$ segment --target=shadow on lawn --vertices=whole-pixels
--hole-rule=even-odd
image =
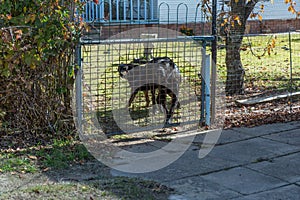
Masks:
[[[28,196],[36,198],[46,198],[46,196],[53,195],[58,199],[78,198],[81,199],[132,199],[166,199],[172,190],[158,183],[143,180],[135,178],[119,177],[113,177],[110,173],[110,169],[94,158],[80,142],[67,140],[56,140],[52,145],[31,147],[26,149],[7,152],[1,152],[1,159],[0,170],[4,173],[23,174],[27,176],[31,174],[34,180],[38,171],[47,178],[47,182],[32,185],[33,182],[39,182],[36,180],[29,181],[27,186],[25,185],[18,190],[6,193],[14,197],[24,197]],[[20,192],[25,194],[20,195]]]

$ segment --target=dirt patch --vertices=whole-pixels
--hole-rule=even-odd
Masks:
[[[300,120],[300,100],[299,96],[289,98],[289,97],[282,99],[274,100],[267,102],[250,105],[244,105],[237,103],[237,100],[250,98],[257,97],[265,97],[282,94],[282,92],[268,92],[256,94],[253,92],[248,92],[247,94],[238,96],[230,97],[226,97],[226,108],[224,113],[225,115],[224,128],[226,129],[234,127],[249,127],[258,126],[264,124],[268,124],[281,122],[296,121]]]
[[[52,170],[44,172],[24,174],[14,173],[6,173],[0,175],[0,199],[23,199],[59,199],[63,200],[70,199],[101,199],[105,200],[122,199],[134,199],[138,200],[143,199],[167,199],[172,191],[170,188],[155,182],[142,180],[136,178],[116,177],[112,177],[109,172],[109,168],[96,161],[92,161],[79,165],[71,166],[68,168],[60,170]]]

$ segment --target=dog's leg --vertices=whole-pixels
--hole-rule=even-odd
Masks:
[[[165,87],[161,87],[160,85],[158,94],[157,99],[157,103],[163,107],[161,108],[163,108],[166,115],[166,119],[168,116],[167,117],[168,113],[168,112],[166,100],[166,89]]]
[[[151,96],[152,100],[153,111],[153,115],[157,114],[157,113],[159,109],[159,103],[157,102],[155,93],[156,87],[157,86],[153,85],[150,87]]]
[[[177,94],[172,93],[174,92],[168,91],[169,95],[170,95],[172,100],[169,112],[167,114],[166,122],[167,124],[171,124],[172,122],[172,118],[176,105],[178,105],[178,99],[176,95]]]
[[[148,90],[144,90],[143,92],[145,97],[146,103],[146,107],[149,107],[150,102],[149,97]]]
[[[152,101],[152,105],[155,105],[156,104],[155,93],[155,87],[153,86],[151,86],[150,89]]]
[[[130,107],[135,97],[139,90],[135,90],[131,95],[128,103],[128,107]]]
[[[181,106],[179,101],[178,100],[176,107],[178,109],[180,109]]]

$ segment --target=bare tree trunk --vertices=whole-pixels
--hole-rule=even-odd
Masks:
[[[250,1],[246,0],[241,0],[237,1],[235,0],[231,0],[230,4],[231,6],[231,13],[233,17],[238,19],[229,25],[226,37],[226,59],[227,75],[226,86],[225,91],[227,95],[244,94],[244,81],[245,71],[242,64],[241,60],[240,49],[242,43],[244,32],[245,34],[246,24],[247,20],[250,15],[256,4],[259,0],[254,0]]]
[[[245,71],[244,69],[241,61],[240,50],[241,42],[242,44],[243,35],[230,35],[226,37],[226,62],[227,72],[226,89],[225,87],[226,94],[230,95],[239,94],[243,94],[244,90],[244,79]]]

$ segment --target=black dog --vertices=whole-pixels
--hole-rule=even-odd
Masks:
[[[148,91],[150,90],[151,91],[152,99],[152,103],[154,106],[155,102],[155,90],[157,87],[152,84],[146,84],[144,85],[139,87],[133,90],[133,92],[130,97],[128,104],[128,107],[130,107],[132,103],[135,98],[136,94],[140,91],[142,91],[144,94],[146,101],[146,107],[149,107],[150,102],[149,97]],[[120,64],[118,68],[118,70],[120,77],[127,79],[126,78],[127,73],[135,67],[139,66],[140,65],[130,63],[132,64]]]
[[[127,64],[120,64],[118,68],[119,74],[123,78],[127,79],[133,92],[130,97],[129,101],[128,106],[130,106],[134,99],[136,95],[139,91],[143,91],[145,95],[146,101],[146,106],[149,106],[150,102],[148,92],[150,89],[152,97],[152,104],[161,104],[166,114],[166,124],[170,123],[176,105],[179,106],[178,100],[179,86],[181,79],[180,73],[178,68],[174,62],[168,57],[157,57],[147,62],[135,59],[133,63]],[[167,95],[171,97],[171,104],[170,109],[167,108]],[[155,90],[158,90],[157,98],[155,98]],[[141,64],[146,64],[145,66],[141,66]]]

